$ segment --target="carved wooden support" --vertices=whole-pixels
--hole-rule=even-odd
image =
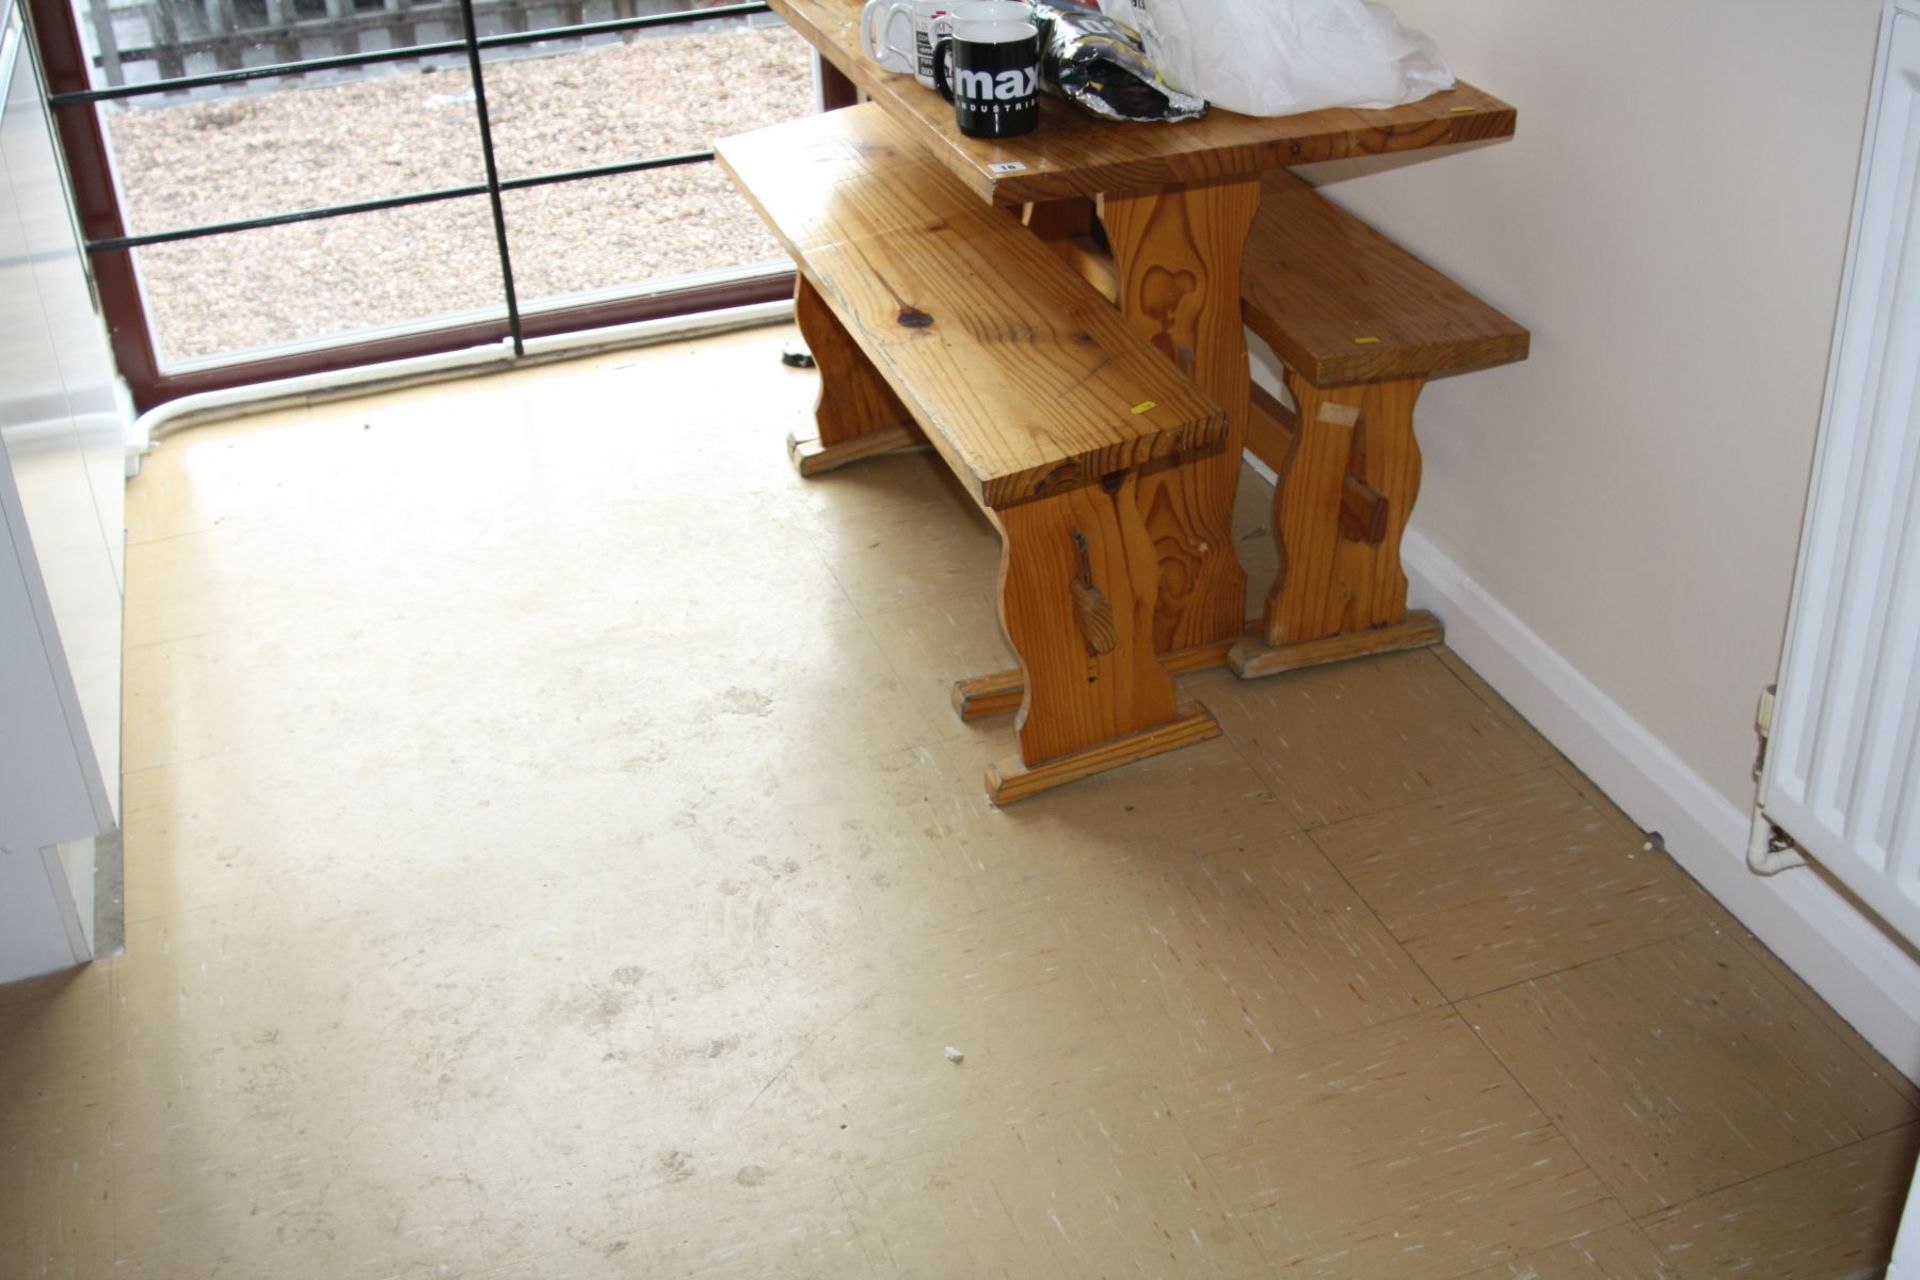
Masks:
[[[1021,759],[993,766],[986,779],[990,795],[1000,803],[1218,733],[1210,714],[1178,707],[1171,676],[1156,657],[1152,643],[1153,606],[1158,570],[1153,545],[1139,513],[1136,475],[1127,473],[1107,484],[1086,487],[991,512],[1003,536],[1000,612],[1005,632],[1021,663],[1023,695],[1016,723]]]
[[[1162,653],[1239,637],[1245,606],[1245,577],[1232,548],[1231,519],[1249,412],[1250,385],[1240,299],[1241,264],[1247,235],[1258,207],[1260,188],[1257,178],[1171,188],[1139,196],[1101,198],[1100,213],[1114,256],[1120,309],[1137,331],[1192,378],[1196,386],[1226,411],[1229,430],[1224,450],[1205,458],[1142,476],[1139,484],[1141,509],[1159,561],[1159,589],[1153,624],[1154,647]]]
[[[1268,646],[1291,645],[1405,622],[1407,581],[1398,556],[1401,536],[1420,487],[1421,457],[1413,431],[1413,408],[1425,379],[1414,378],[1337,388],[1319,388],[1289,369],[1286,382],[1296,404],[1290,432],[1284,422],[1272,437],[1282,442],[1286,454],[1278,461],[1273,526],[1282,564],[1267,598],[1263,639]]]
[[[927,443],[910,413],[859,348],[804,273],[798,277],[795,296],[795,319],[818,368],[822,387],[815,413],[817,435],[810,439],[788,436],[789,456],[802,476],[810,476],[884,453],[920,447]]]

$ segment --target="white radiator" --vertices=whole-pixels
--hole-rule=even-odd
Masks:
[[[1895,9],[1889,16],[1869,122],[1853,231],[1760,800],[1766,816],[1906,938],[1920,942],[1920,634],[1920,366],[1920,14]]]

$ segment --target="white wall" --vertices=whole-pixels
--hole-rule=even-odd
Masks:
[[[1760,882],[1737,861],[1753,789],[1754,702],[1776,672],[1835,314],[1881,5],[1877,0],[1395,0],[1401,18],[1434,34],[1459,74],[1518,106],[1517,137],[1437,157],[1343,163],[1305,171],[1322,189],[1532,328],[1534,353],[1527,363],[1432,384],[1418,411],[1427,472],[1407,554],[1417,594],[1443,612],[1457,647],[1647,826],[1662,829],[1676,855],[1911,1074],[1920,1066],[1920,967],[1807,871]]]

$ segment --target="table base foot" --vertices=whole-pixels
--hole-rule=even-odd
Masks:
[[[989,765],[984,781],[990,801],[999,807],[1089,776],[1219,736],[1223,732],[1212,712],[1200,703],[1182,703],[1174,720],[1031,766],[1016,758]]]
[[[903,425],[869,432],[837,444],[824,444],[817,438],[802,439],[790,434],[787,439],[787,450],[795,470],[803,477],[810,477],[885,454],[931,448],[924,436],[916,427]]]
[[[1275,646],[1249,635],[1232,647],[1225,663],[1240,679],[1253,679],[1363,656],[1429,647],[1443,642],[1445,632],[1439,620],[1427,610],[1412,610],[1400,623]]]

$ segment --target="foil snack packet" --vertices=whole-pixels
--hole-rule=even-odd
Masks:
[[[1171,87],[1146,53],[1136,31],[1094,10],[1059,0],[1030,0],[1042,33],[1041,79],[1044,89],[1104,118],[1123,121],[1173,122],[1200,118],[1208,108],[1205,101]]]

